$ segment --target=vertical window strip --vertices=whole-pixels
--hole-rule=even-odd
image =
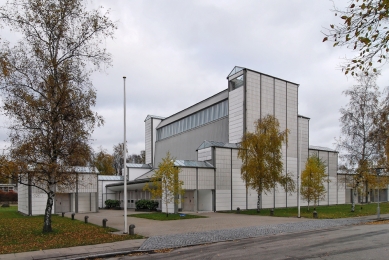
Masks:
[[[163,127],[157,130],[157,136],[158,140],[161,140],[179,133],[184,132],[193,128],[200,126],[228,115],[228,101],[226,100],[212,106],[197,112],[197,113],[193,114],[173,123]]]

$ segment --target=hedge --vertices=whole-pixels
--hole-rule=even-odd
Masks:
[[[159,204],[157,201],[150,200],[144,199],[140,199],[142,200],[139,200],[135,203],[137,211],[138,210],[147,209],[151,211],[156,210]]]
[[[120,207],[120,203],[119,200],[106,200],[105,202],[106,208],[115,208]]]
[[[18,193],[17,193],[13,191],[5,192],[0,190],[0,202],[14,202],[18,201]]]

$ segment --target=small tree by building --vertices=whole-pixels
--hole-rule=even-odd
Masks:
[[[181,201],[185,190],[182,189],[183,181],[179,180],[179,173],[182,170],[174,165],[175,159],[171,157],[169,151],[166,156],[158,166],[158,168],[155,173],[151,178],[151,184],[146,184],[143,190],[148,190],[151,194],[153,199],[160,198],[166,207],[166,215],[168,218],[168,204],[173,202],[176,206]]]
[[[301,191],[300,191],[302,198],[308,202],[308,212],[309,210],[309,206],[311,201],[313,201],[316,207],[318,201],[324,198],[326,191],[324,184],[327,174],[325,174],[326,167],[323,161],[316,155],[312,155],[308,157],[305,166],[305,168],[302,173],[301,178]]]
[[[255,133],[247,132],[243,135],[240,149],[237,156],[242,160],[241,175],[242,179],[246,182],[246,187],[250,187],[257,191],[258,196],[257,207],[257,212],[260,212],[261,200],[262,192],[266,193],[275,189],[277,184],[279,184],[286,190],[291,193],[295,190],[295,183],[289,174],[282,175],[283,168],[282,153],[281,149],[283,144],[287,145],[289,130],[287,129],[281,132],[279,122],[273,115],[268,115],[260,119],[255,124]]]

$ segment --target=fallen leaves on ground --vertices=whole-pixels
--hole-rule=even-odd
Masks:
[[[389,220],[376,220],[376,221],[365,223],[368,225],[378,225],[385,224],[389,224]]]
[[[11,211],[0,211],[0,235],[1,239],[0,248],[0,254],[4,254],[48,249],[105,243],[142,238],[141,236],[117,235],[109,233],[113,229],[107,228],[105,229],[99,226],[82,222],[77,220],[73,220],[55,215],[52,216],[52,223],[53,233],[42,234],[43,222],[43,216],[23,216]]]

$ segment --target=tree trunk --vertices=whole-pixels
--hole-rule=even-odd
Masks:
[[[261,199],[261,192],[258,192],[257,208],[257,213],[260,213]]]
[[[165,197],[166,211],[166,216],[168,219],[168,196],[166,190],[165,193]]]
[[[309,206],[310,206],[309,202],[310,204],[310,200],[308,199],[308,211],[310,211],[310,207]]]
[[[43,233],[47,233],[52,232],[51,221],[51,216],[52,212],[53,204],[54,197],[55,195],[53,191],[50,191],[48,194],[46,207],[44,217]]]
[[[354,212],[355,210],[355,202],[356,190],[355,188],[352,194],[352,207],[351,212]]]

